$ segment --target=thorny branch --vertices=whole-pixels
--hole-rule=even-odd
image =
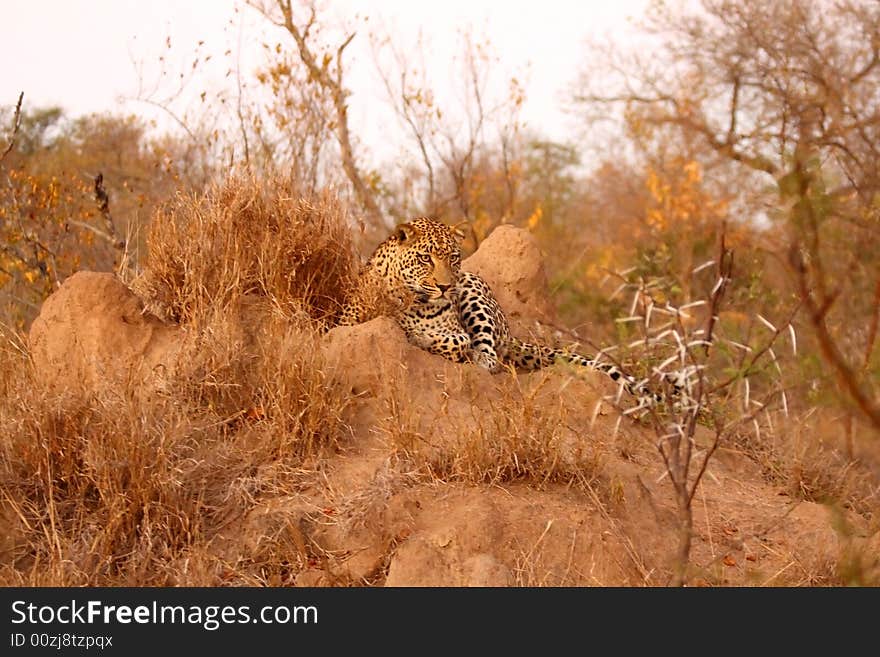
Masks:
[[[790,328],[791,315],[779,330],[762,317],[756,318],[773,331],[763,346],[752,351],[750,360],[740,359],[735,374],[718,383],[710,382],[707,359],[715,353],[712,346],[725,337],[719,333],[718,319],[733,271],[733,251],[728,248],[722,230],[717,258],[691,271],[692,276],[714,264],[715,282],[706,299],[675,307],[668,302],[662,303],[651,293],[656,283],[643,281],[633,285],[624,274],[618,275],[636,292],[629,316],[617,321],[635,321],[644,331],[645,337],[633,342],[629,347],[672,347],[675,353],[653,369],[653,374],[641,384],[656,381],[669,393],[664,401],[644,407],[657,437],[655,445],[674,492],[678,513],[678,544],[673,584],[685,584],[693,531],[692,504],[696,493],[718,449],[737,427],[756,418],[770,409],[771,401],[782,395],[784,407],[785,388],[780,385],[769,391],[760,401],[750,400],[747,387],[745,394],[745,408],[739,417],[729,422],[714,411],[719,395],[730,394],[734,385],[742,381],[747,386],[758,361],[768,356],[777,364],[772,347],[782,333]],[[707,422],[715,434],[704,450],[696,452],[697,427]],[[683,321],[691,307],[705,307],[705,317],[698,329],[690,322]],[[671,319],[655,329],[651,319],[663,315]]]
[[[874,427],[880,429],[880,399],[866,373],[877,340],[880,287],[875,276],[849,276],[854,270],[830,261],[827,250],[841,239],[822,232],[827,219],[857,224],[869,240],[876,234],[876,224],[860,215],[872,211],[880,184],[878,133],[880,118],[876,108],[876,91],[880,66],[880,15],[876,4],[845,0],[820,6],[805,0],[794,0],[782,15],[770,10],[774,2],[706,2],[699,12],[660,11],[648,21],[668,58],[614,56],[609,66],[619,78],[610,89],[596,88],[594,78],[584,77],[586,88],[574,101],[604,112],[610,104],[629,111],[634,124],[677,128],[685,143],[699,142],[708,150],[732,162],[773,177],[778,185],[778,207],[792,229],[789,259],[798,296],[824,360],[840,381],[840,388]],[[845,337],[857,337],[859,321],[843,327],[829,319],[832,307],[846,301],[847,292],[874,300],[865,319],[867,335],[863,353],[849,354]],[[825,191],[826,179],[838,181],[835,189]],[[783,16],[792,13],[798,20],[786,21]],[[869,241],[861,246],[867,251],[875,245]]]

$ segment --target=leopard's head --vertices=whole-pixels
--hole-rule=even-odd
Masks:
[[[396,265],[394,273],[403,286],[423,301],[438,299],[447,295],[454,288],[460,271],[461,259],[461,242],[465,234],[456,226],[449,226],[436,220],[425,218],[419,218],[398,226],[388,240],[394,247]]]

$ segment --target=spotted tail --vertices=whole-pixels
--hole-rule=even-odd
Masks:
[[[664,398],[661,394],[650,390],[645,379],[641,381],[621,371],[615,364],[541,345],[524,342],[511,336],[507,359],[518,369],[533,371],[561,362],[604,372],[615,382],[620,382],[625,390],[639,401],[639,407],[648,407],[663,402]],[[683,387],[670,376],[666,378],[672,386],[674,398],[683,394]]]

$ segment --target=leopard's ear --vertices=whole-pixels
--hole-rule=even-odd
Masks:
[[[417,230],[411,223],[405,223],[398,225],[395,231],[394,236],[399,243],[403,243],[414,238],[417,234]]]
[[[465,230],[469,228],[469,222],[466,220],[464,220],[450,227],[452,234],[460,241],[464,239],[466,234]]]

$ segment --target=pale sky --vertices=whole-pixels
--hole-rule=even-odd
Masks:
[[[203,51],[219,55],[229,47],[235,48],[241,33],[243,69],[259,48],[264,23],[253,10],[234,0],[0,0],[3,33],[0,42],[0,104],[11,105],[23,90],[28,107],[60,104],[73,115],[106,110],[150,115],[150,107],[126,99],[138,94],[137,62],[142,62],[146,78],[157,79],[157,58],[165,52],[166,37],[171,37],[173,48],[169,57],[174,73],[185,68],[198,41],[204,40]],[[363,31],[381,26],[405,40],[422,31],[432,45],[427,64],[437,82],[440,103],[455,104],[455,98],[442,98],[444,80],[451,78],[450,60],[455,48],[457,30],[469,28],[489,39],[507,75],[523,76],[526,94],[523,116],[527,124],[554,138],[564,138],[571,123],[561,108],[584,57],[584,38],[622,37],[628,30],[628,17],[640,17],[648,0],[569,1],[565,0],[325,0],[320,4],[325,16],[355,23],[354,14],[370,15],[369,29],[362,26],[347,53],[353,65],[347,84],[354,93],[350,101],[354,125],[367,122],[373,108],[383,103],[370,53],[369,36]],[[379,138],[379,131],[371,138],[367,129],[364,141]]]

